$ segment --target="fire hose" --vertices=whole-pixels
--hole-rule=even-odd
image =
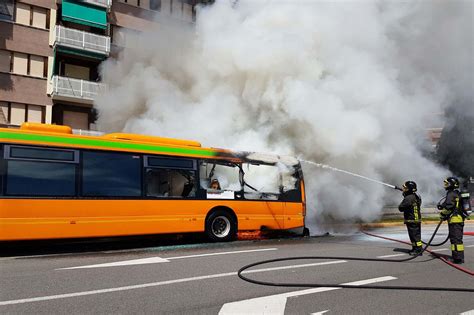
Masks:
[[[238,270],[238,277],[247,282],[259,285],[279,287],[299,287],[312,288],[323,287],[340,288],[363,289],[399,290],[414,290],[429,291],[474,292],[474,288],[460,288],[409,286],[357,285],[322,283],[289,283],[262,281],[249,278],[242,274],[248,269],[257,266],[276,262],[298,260],[331,260],[336,259],[341,260],[364,261],[399,263],[406,262],[416,258],[426,251],[431,244],[437,232],[443,221],[440,221],[430,239],[422,250],[422,251],[411,257],[403,259],[390,259],[372,258],[350,257],[322,256],[312,256],[290,257],[267,260],[262,261],[246,265]],[[390,240],[405,243],[401,241],[387,238],[364,232],[367,235],[379,237]],[[474,276],[474,273],[466,269],[458,267],[458,269]],[[437,258],[449,263],[448,261],[439,255],[435,254],[428,250],[431,253]]]

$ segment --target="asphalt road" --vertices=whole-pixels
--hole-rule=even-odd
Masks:
[[[162,314],[398,314],[460,314],[474,311],[474,293],[419,291],[319,288],[288,288],[261,286],[245,282],[236,276],[236,271],[243,266],[257,261],[284,257],[307,256],[348,256],[374,258],[384,256],[390,260],[408,257],[404,252],[408,246],[356,233],[351,235],[336,235],[320,237],[233,242],[225,244],[193,244],[157,246],[144,248],[106,249],[100,250],[101,245],[90,251],[90,245],[72,253],[66,250],[61,253],[50,254],[51,249],[44,245],[44,255],[36,248],[29,257],[23,250],[20,256],[8,256],[0,258],[0,314],[127,314],[131,313]],[[296,260],[253,267],[247,276],[264,281],[314,283],[391,285],[396,286],[461,287],[474,289],[474,278],[426,254],[412,261],[403,263],[388,263],[335,260]],[[461,266],[474,270],[474,236],[465,236],[466,263]],[[407,241],[404,227],[390,227],[370,232]],[[434,226],[423,225],[423,238],[427,241]],[[450,254],[449,243],[437,249],[442,254]],[[443,225],[436,242],[446,237],[447,228]],[[474,231],[474,225],[470,224],[464,230]]]

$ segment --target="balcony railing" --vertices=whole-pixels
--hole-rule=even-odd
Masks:
[[[110,52],[110,37],[95,34],[74,29],[67,28],[60,25],[55,25],[55,45],[57,45],[84,50],[108,56]]]
[[[82,0],[82,2],[88,3],[94,5],[107,8],[107,9],[111,9],[110,8],[112,4],[112,0]]]
[[[73,78],[58,76],[57,75],[52,77],[52,97],[57,99],[61,98],[66,99],[72,99],[78,101],[82,100],[86,103],[91,103],[99,93],[105,91],[105,84]]]

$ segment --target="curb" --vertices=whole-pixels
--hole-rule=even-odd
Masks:
[[[360,224],[361,229],[366,228],[380,228],[387,227],[400,226],[404,226],[405,224],[401,221],[399,222],[390,222],[368,223]],[[437,224],[440,222],[438,221],[425,221],[427,222],[422,222],[422,225],[430,225]],[[473,225],[474,221],[470,220],[466,220],[468,221],[464,221],[465,225]],[[467,232],[468,234],[464,233],[464,234],[469,235],[474,235],[474,232]]]

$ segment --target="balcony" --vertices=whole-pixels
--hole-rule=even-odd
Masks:
[[[112,5],[112,0],[82,0],[83,3],[87,3],[93,5],[105,8],[109,11]],[[57,2],[59,2],[58,0]]]
[[[94,99],[97,95],[105,90],[105,84],[83,80],[66,77],[59,76],[55,75],[52,79],[51,84],[51,95],[54,100],[59,100],[77,102],[87,104],[93,104]]]
[[[112,5],[112,0],[83,0],[83,2],[98,6],[108,8],[106,9],[110,9]]]
[[[60,25],[56,25],[54,32],[55,35],[54,44],[55,49],[58,46],[82,51],[86,51],[95,55],[106,57],[110,54],[110,37],[95,34],[65,27]]]

